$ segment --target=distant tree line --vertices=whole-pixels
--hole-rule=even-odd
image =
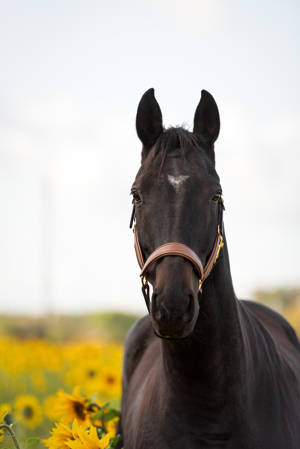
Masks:
[[[295,329],[300,339],[300,287],[295,287],[293,288],[281,288],[272,290],[256,290],[253,295],[254,300],[262,303],[275,310],[284,316],[290,323]]]

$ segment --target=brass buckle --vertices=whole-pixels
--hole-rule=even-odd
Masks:
[[[214,265],[215,265],[219,256],[220,251],[221,249],[224,245],[222,236],[220,235],[219,228],[219,224],[218,226],[218,233],[220,236],[220,242],[219,244],[217,253],[215,258],[213,266]]]
[[[198,294],[201,289],[203,282],[200,278],[199,281],[198,290]]]

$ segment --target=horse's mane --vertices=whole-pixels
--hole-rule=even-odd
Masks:
[[[191,149],[195,150],[198,154],[200,149],[207,148],[209,147],[209,142],[204,137],[194,134],[186,129],[184,124],[183,126],[172,127],[165,129],[149,152],[144,164],[141,168],[140,174],[143,175],[147,172],[153,174],[158,172],[159,175],[163,166],[166,156],[172,156],[176,151],[176,156],[181,156],[184,163],[186,152]]]

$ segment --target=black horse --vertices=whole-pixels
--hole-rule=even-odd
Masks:
[[[132,191],[140,257],[146,261],[156,249],[170,242],[185,249],[182,254],[164,253],[148,267],[142,279],[145,298],[149,308],[149,315],[140,320],[131,331],[127,339],[124,358],[121,432],[125,449],[192,449],[197,448],[300,449],[300,346],[294,330],[280,315],[262,305],[237,299],[233,288],[226,240],[222,227],[222,189],[215,167],[214,144],[219,134],[220,124],[218,108],[212,96],[204,90],[195,114],[193,133],[181,128],[163,129],[161,110],[154,96],[154,89],[149,89],[139,103],[136,123],[138,135],[143,145],[141,167],[133,184]],[[210,274],[202,277],[201,265],[206,267],[216,246]],[[148,290],[148,281],[153,285],[153,292],[150,304]],[[186,257],[189,249],[193,257]]]

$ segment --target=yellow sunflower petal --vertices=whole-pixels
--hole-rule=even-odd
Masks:
[[[73,439],[68,439],[65,443],[66,446],[72,449],[99,449],[101,444],[99,439],[97,435],[97,431],[95,427],[91,426],[90,430],[86,431],[80,424],[78,424],[76,418],[73,423],[73,428],[72,432],[73,434]]]
[[[72,425],[72,431],[73,437],[74,439],[78,438],[78,433],[79,427],[80,427],[76,418],[75,418]]]
[[[69,447],[65,444],[69,438],[73,438],[73,434],[71,429],[62,423],[55,423],[56,427],[52,429],[52,432],[50,432],[52,436],[46,440],[42,440],[42,441],[45,445],[47,447],[51,449],[64,449]]]
[[[90,434],[88,434],[82,427],[78,430],[78,434],[82,443],[84,448],[89,449],[98,449],[99,447],[99,441],[98,437],[96,441],[92,438]],[[92,429],[91,427],[90,431]]]
[[[76,440],[69,440],[65,443],[67,447],[71,448],[72,449],[83,449],[84,447],[84,446],[80,439],[79,441],[78,439]]]
[[[57,397],[54,395],[50,395],[52,396],[48,396],[44,401],[44,412],[47,418],[52,421],[56,420],[58,416],[57,413],[56,409]]]
[[[74,387],[72,394],[72,396],[76,398],[76,399],[80,399],[81,400],[85,398],[82,396],[81,395],[80,386],[76,385],[78,386]]]

